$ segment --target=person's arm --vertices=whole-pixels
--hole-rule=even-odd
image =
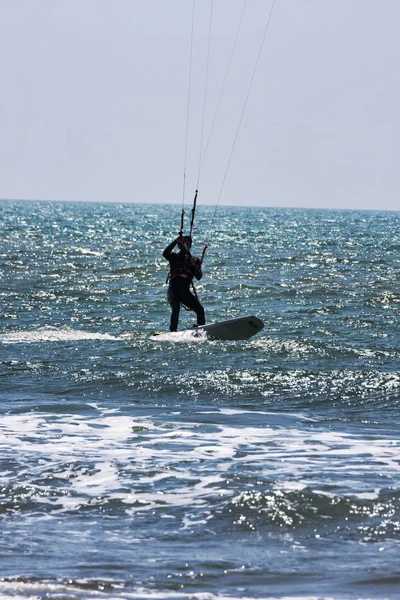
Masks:
[[[167,260],[169,260],[170,257],[173,250],[177,244],[179,240],[179,238],[177,238],[169,245],[167,247],[164,251],[163,253],[163,257]]]
[[[200,280],[202,277],[201,262],[198,258],[192,257],[191,256],[192,270],[192,271],[197,280]]]

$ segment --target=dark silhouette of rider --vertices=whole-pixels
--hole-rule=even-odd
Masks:
[[[202,279],[201,260],[191,255],[190,250],[193,241],[189,235],[180,235],[163,251],[163,257],[170,262],[170,272],[168,276],[169,287],[168,288],[168,301],[172,309],[170,324],[170,331],[177,331],[181,304],[196,313],[197,317],[197,325],[205,325],[205,314],[203,306],[200,303],[196,294],[191,292],[190,288],[194,277],[198,280]],[[178,244],[179,252],[173,252],[173,250]]]

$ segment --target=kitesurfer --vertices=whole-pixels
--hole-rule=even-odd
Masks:
[[[204,309],[197,297],[196,293],[192,293],[190,289],[194,277],[198,280],[202,279],[201,260],[191,255],[190,251],[192,244],[192,236],[181,234],[163,251],[163,257],[170,262],[170,272],[168,276],[169,287],[168,288],[168,301],[172,309],[170,324],[170,331],[174,332],[177,331],[181,303],[185,307],[195,312],[197,316],[197,325],[205,325],[205,314]],[[173,252],[173,250],[178,244],[179,252]]]

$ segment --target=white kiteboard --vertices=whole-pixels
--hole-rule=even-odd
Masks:
[[[253,336],[263,329],[264,325],[262,320],[255,316],[251,315],[227,320],[225,321],[203,325],[187,331],[193,332],[193,335],[202,335],[204,331],[208,339],[221,340],[244,340]]]

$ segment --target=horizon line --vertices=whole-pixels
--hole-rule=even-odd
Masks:
[[[32,202],[55,203],[62,203],[110,205],[139,205],[162,206],[182,206],[182,202],[160,202],[154,201],[148,202],[132,201],[78,200],[52,199],[16,198],[5,198],[1,197],[0,202]],[[314,210],[340,211],[373,212],[389,212],[398,213],[400,211],[395,209],[381,208],[356,208],[334,207],[297,206],[289,205],[282,206],[280,205],[267,205],[269,206],[259,205],[231,204],[219,204],[218,208],[246,208],[269,209]],[[215,208],[215,204],[208,203],[201,205],[204,207]],[[190,203],[184,204],[188,206]]]

